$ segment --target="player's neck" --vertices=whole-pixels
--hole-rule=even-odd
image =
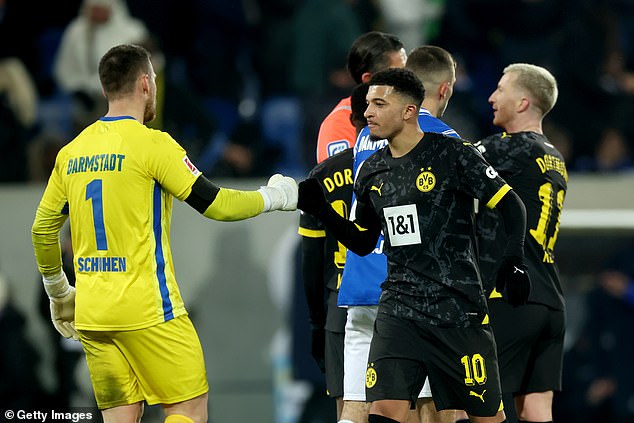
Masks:
[[[424,133],[417,124],[411,128],[407,126],[398,134],[390,140],[388,144],[392,157],[396,158],[404,156],[412,150],[424,136]]]
[[[126,116],[130,116],[141,123],[143,123],[143,119],[144,115],[145,107],[144,105],[136,104],[137,103],[128,99],[121,99],[119,100],[113,100],[109,101],[108,110],[105,116],[108,117]]]
[[[534,132],[539,134],[543,134],[542,124],[541,120],[527,119],[525,120],[520,119],[510,122],[503,127],[507,133],[530,132]]]
[[[421,106],[423,108],[429,112],[432,116],[437,117],[438,117],[438,114],[439,106],[438,102],[426,98],[423,102]]]

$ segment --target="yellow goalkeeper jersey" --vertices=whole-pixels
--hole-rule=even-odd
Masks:
[[[64,220],[62,215],[69,214],[76,276],[76,328],[86,330],[132,330],[146,327],[187,314],[176,282],[170,244],[170,227],[173,196],[182,201],[190,194],[192,186],[200,173],[189,160],[184,149],[167,133],[148,128],[131,117],[104,117],[88,127],[58,153],[55,166],[38,209],[36,222],[53,222],[51,232],[57,231]],[[47,265],[58,266],[55,247],[36,245],[35,250],[40,270],[44,274],[51,270]]]

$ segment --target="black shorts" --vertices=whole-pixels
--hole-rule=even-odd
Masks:
[[[565,329],[565,311],[555,310],[541,304],[528,304],[517,307],[513,307],[503,300],[492,300],[489,302],[490,318],[498,349],[498,356],[503,392],[515,395],[528,393],[550,391],[560,391],[562,386],[562,374],[563,352]]]
[[[466,328],[443,328],[416,321],[396,317],[379,312],[374,327],[374,333],[370,348],[368,367],[366,374],[366,400],[373,401],[386,399],[407,400],[414,405],[428,375],[434,402],[438,410],[449,409],[461,409],[474,416],[492,416],[502,409],[502,402],[495,342],[489,325],[478,326]]]
[[[344,367],[343,363],[344,351],[344,332],[332,332],[326,329],[325,334],[325,368],[326,386],[328,395],[333,398],[343,397],[343,377]]]

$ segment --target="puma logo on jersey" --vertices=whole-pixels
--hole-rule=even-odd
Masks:
[[[521,269],[516,266],[514,266],[514,270],[513,272],[514,274],[518,272],[522,274],[526,273]]]
[[[474,396],[480,399],[483,403],[485,402],[484,398],[483,398],[486,391],[486,389],[481,393],[483,394],[479,394],[473,391],[470,391],[469,394],[470,396]]]
[[[381,185],[379,187],[373,186],[371,186],[371,191],[377,191],[379,196],[383,195],[381,193],[381,191],[383,184],[382,182]]]

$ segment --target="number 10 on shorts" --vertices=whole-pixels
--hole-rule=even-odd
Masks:
[[[461,358],[461,363],[463,364],[465,372],[465,377],[464,381],[466,386],[473,386],[477,383],[478,385],[482,385],[486,383],[487,377],[485,362],[484,358],[479,354],[475,353],[472,357],[466,355]]]

